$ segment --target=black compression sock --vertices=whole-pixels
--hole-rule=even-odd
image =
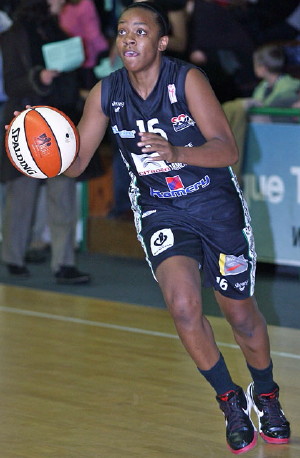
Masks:
[[[247,362],[247,366],[251,374],[252,378],[254,382],[254,390],[257,395],[271,393],[278,385],[274,382],[273,375],[273,365],[271,360],[270,365],[264,369],[257,369],[251,366]]]
[[[237,386],[232,380],[228,370],[222,354],[220,354],[220,357],[217,363],[209,370],[202,370],[198,368],[199,371],[206,379],[215,390],[218,396],[219,395],[223,394],[231,390],[236,390]]]

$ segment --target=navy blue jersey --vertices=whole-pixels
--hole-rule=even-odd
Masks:
[[[110,119],[112,131],[131,175],[138,200],[138,205],[145,206],[153,205],[153,199],[159,204],[183,207],[188,205],[186,201],[191,195],[205,193],[209,190],[230,181],[232,176],[229,168],[205,168],[179,163],[169,163],[165,161],[155,161],[151,154],[142,153],[141,148],[136,145],[139,140],[138,132],[148,131],[157,133],[163,136],[173,145],[190,147],[203,145],[205,139],[192,117],[185,98],[185,81],[187,73],[194,66],[178,59],[163,57],[160,74],[155,87],[146,100],[142,99],[134,89],[129,81],[127,70],[123,68],[113,73],[102,81],[102,110]],[[207,196],[203,196],[203,200],[207,200]]]
[[[125,67],[102,80],[102,110],[110,118],[111,126],[121,153],[131,176],[130,195],[138,236],[153,272],[161,262],[170,256],[182,255],[196,259],[203,270],[205,285],[212,286],[223,294],[238,299],[252,295],[254,290],[256,254],[248,209],[237,181],[231,167],[217,168],[205,168],[179,163],[169,163],[165,161],[156,161],[152,154],[143,154],[137,144],[140,139],[138,132],[148,131],[158,133],[167,139],[172,145],[189,147],[202,145],[206,141],[191,115],[185,97],[185,83],[187,72],[195,66],[176,59],[163,57],[160,74],[155,88],[146,100],[142,99],[131,85]]]

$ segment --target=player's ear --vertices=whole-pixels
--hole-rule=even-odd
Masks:
[[[159,41],[158,50],[161,51],[165,51],[167,47],[169,39],[167,35],[165,36],[160,37]]]

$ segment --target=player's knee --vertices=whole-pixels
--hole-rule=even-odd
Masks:
[[[176,324],[186,327],[193,327],[195,322],[199,323],[202,314],[200,302],[194,299],[184,296],[177,295],[179,296],[174,297],[172,301],[168,303],[168,306],[172,316],[175,323]]]
[[[249,338],[253,337],[254,336],[255,328],[255,321],[252,316],[244,313],[240,313],[233,316],[232,315],[230,320],[230,324],[235,334]]]

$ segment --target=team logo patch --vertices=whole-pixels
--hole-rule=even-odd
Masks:
[[[191,117],[186,114],[181,114],[177,116],[170,119],[173,125],[174,131],[177,132],[187,128],[195,125],[195,123]]]
[[[220,272],[223,276],[236,275],[237,275],[248,270],[248,262],[244,257],[244,255],[236,256],[232,255],[228,255],[221,253],[219,257],[219,264]]]
[[[174,235],[171,229],[170,228],[166,228],[156,232],[151,236],[150,243],[151,251],[154,257],[155,256],[156,256],[174,245]]]

